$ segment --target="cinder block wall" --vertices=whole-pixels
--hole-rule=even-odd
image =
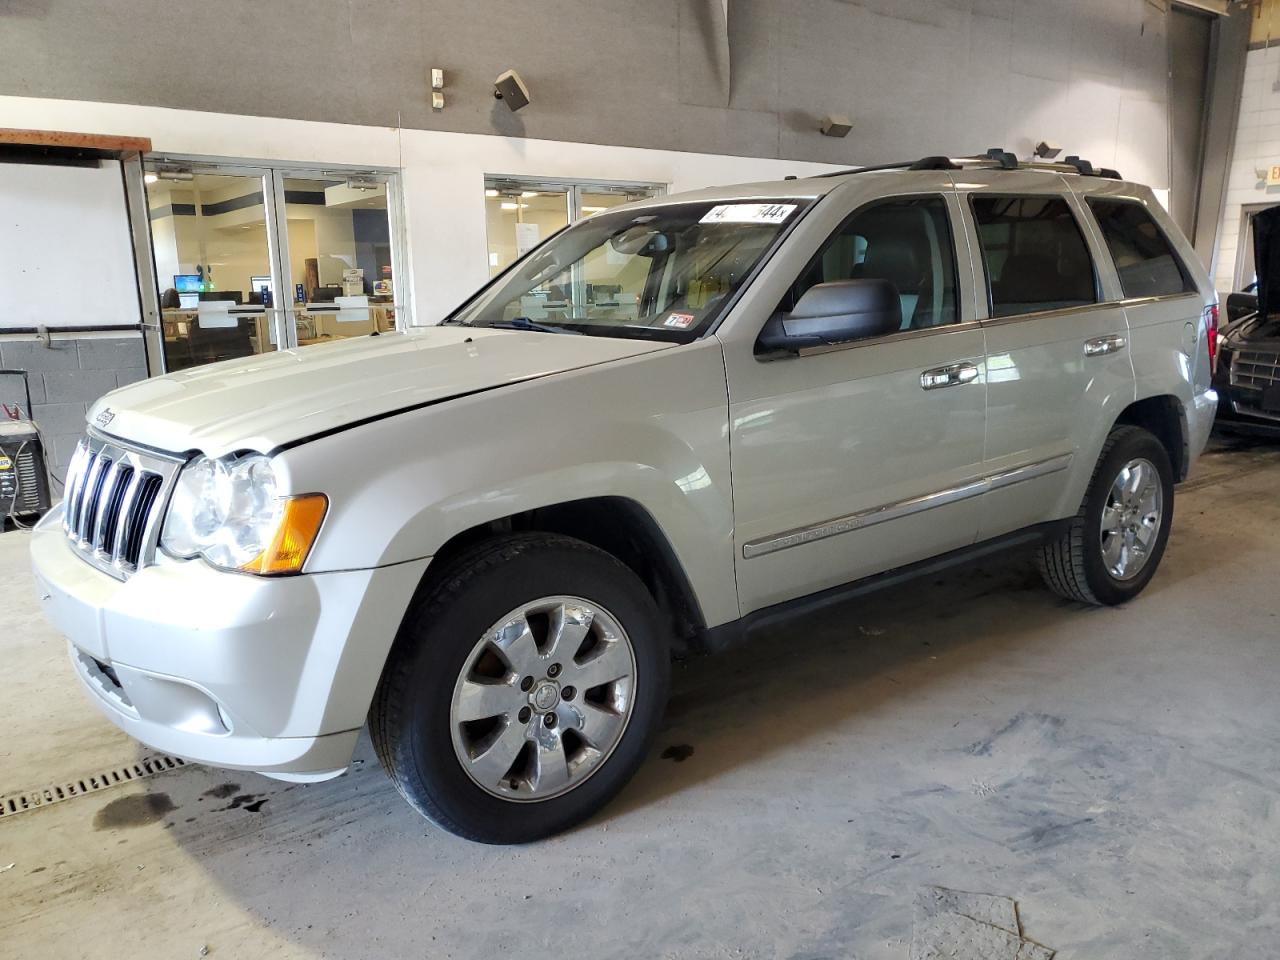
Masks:
[[[141,335],[134,333],[126,336],[93,334],[55,336],[48,347],[37,337],[16,336],[0,338],[0,368],[25,370],[29,376],[34,416],[45,440],[54,493],[60,496],[62,479],[76,444],[85,431],[85,419],[89,406],[106,392],[147,377],[145,348]],[[0,376],[0,401],[10,406],[27,407],[21,377]]]

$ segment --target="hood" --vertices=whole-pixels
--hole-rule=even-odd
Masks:
[[[361,421],[504,385],[669,348],[672,343],[438,325],[403,333],[358,338],[223,362],[143,381],[105,395],[89,412],[89,422],[114,437],[171,452],[199,450],[213,457],[248,448],[262,452]]]
[[[1255,269],[1257,278],[1258,313],[1264,319],[1280,310],[1280,205],[1255,214],[1252,218]]]

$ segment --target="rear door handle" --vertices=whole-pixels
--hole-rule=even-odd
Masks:
[[[926,390],[930,390],[959,385],[969,383],[977,379],[979,372],[978,367],[972,363],[964,362],[930,369],[923,371],[920,377],[921,387]]]
[[[1111,334],[1087,340],[1084,344],[1084,353],[1086,357],[1102,356],[1116,352],[1124,348],[1127,343],[1126,337],[1116,334]]]

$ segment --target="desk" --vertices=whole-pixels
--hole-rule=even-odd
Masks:
[[[177,308],[162,310],[161,322],[168,368],[174,370],[213,361],[268,352],[275,347],[269,314],[263,307],[247,305],[230,309],[230,315],[238,321],[236,326],[200,328],[197,311]],[[395,316],[393,304],[374,303],[367,306],[368,319],[348,321],[338,319],[338,309],[293,307],[297,344],[301,347],[347,338],[395,331]]]

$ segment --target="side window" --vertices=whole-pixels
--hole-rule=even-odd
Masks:
[[[1088,199],[1088,204],[1097,221],[1115,264],[1124,296],[1128,298],[1168,295],[1196,291],[1195,284],[1159,226],[1139,203],[1098,199]]]
[[[1002,317],[1090,304],[1098,301],[1094,266],[1079,226],[1064,198],[1051,196],[973,196],[971,201],[986,270],[991,316]]]
[[[955,256],[946,204],[940,195],[887,200],[861,209],[842,225],[810,262],[790,292],[787,307],[794,305],[805,291],[816,284],[848,279],[880,279],[892,282],[901,300],[902,330],[919,329],[953,323],[957,321]]]

